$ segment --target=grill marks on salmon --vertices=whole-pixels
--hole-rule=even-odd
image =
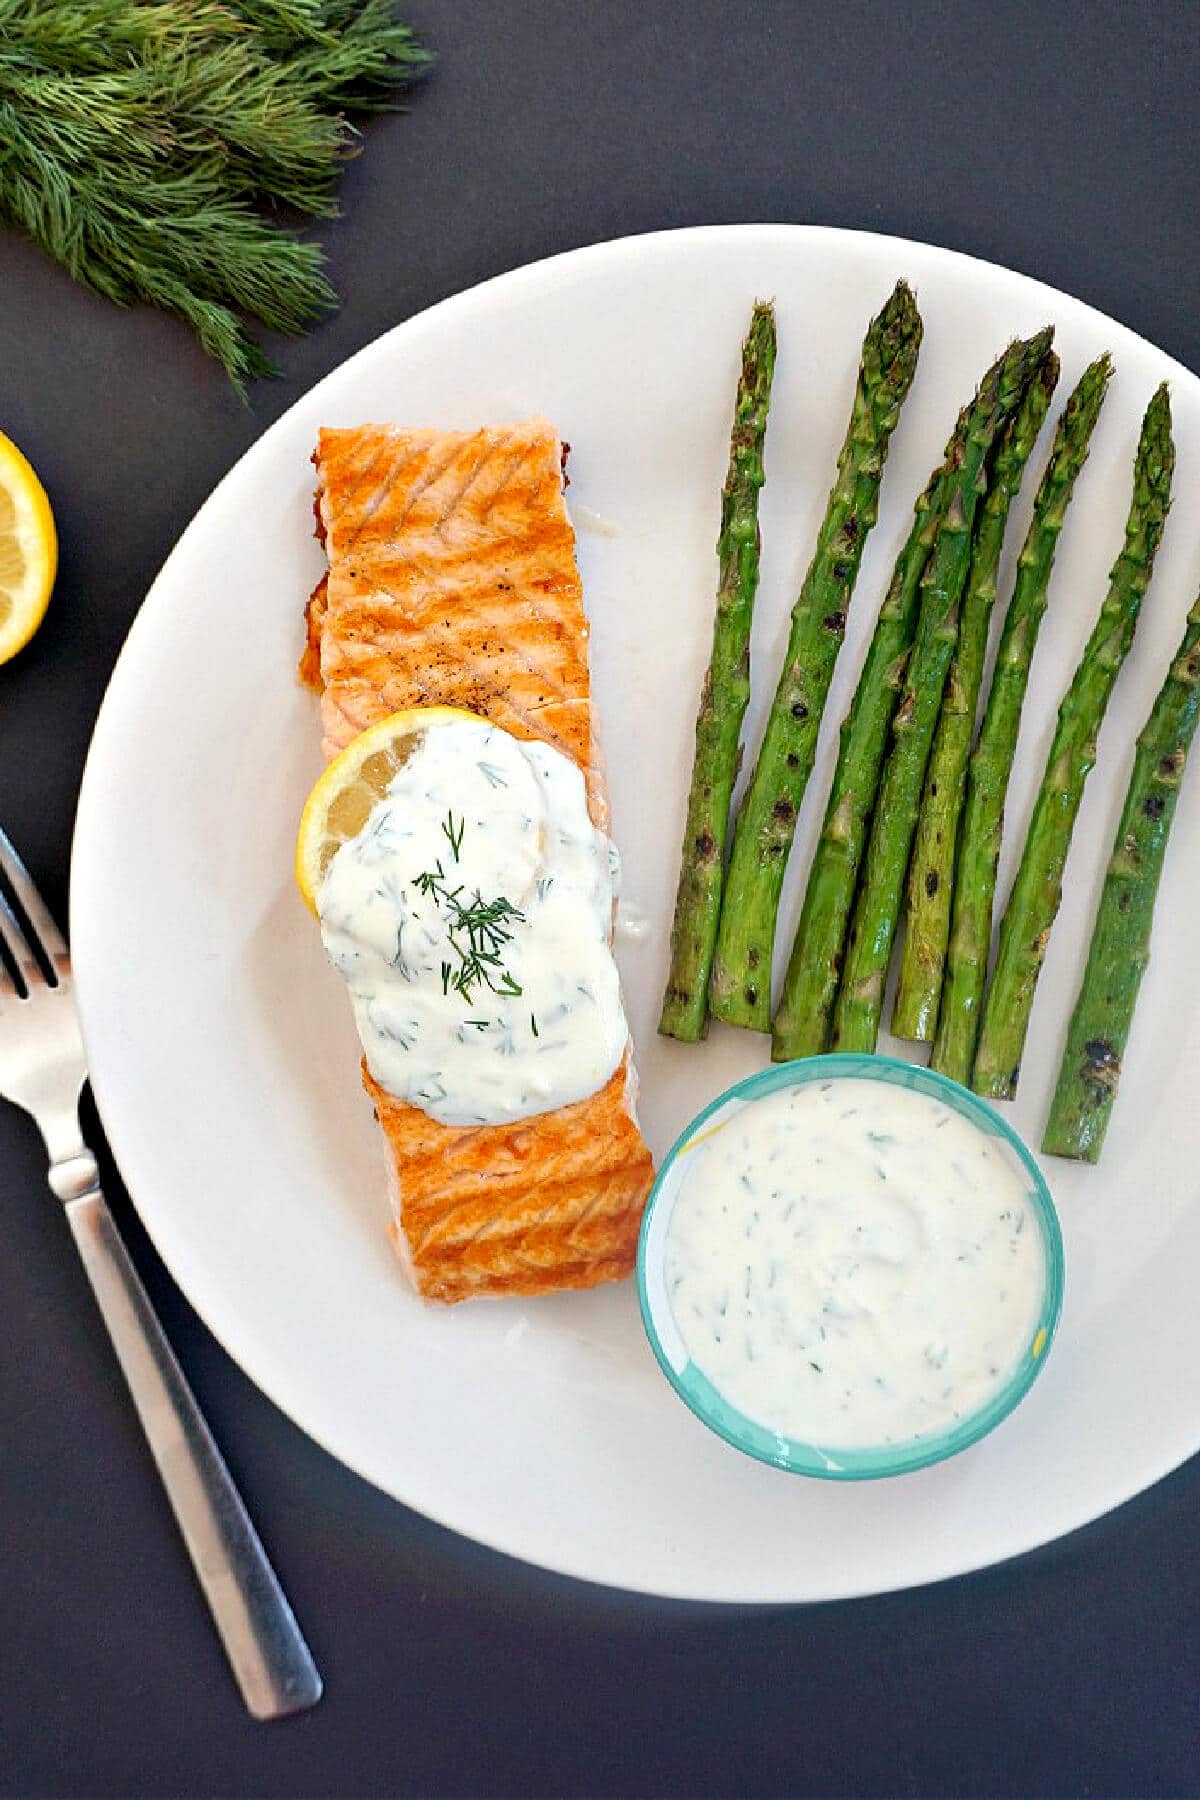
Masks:
[[[323,723],[326,754],[333,754],[365,727],[403,706],[453,704],[481,714],[518,736],[544,738],[586,769],[596,822],[604,824],[603,783],[593,750],[585,617],[571,527],[562,498],[561,447],[551,427],[528,424],[501,430],[470,433],[415,432],[376,426],[322,433],[318,452],[319,500],[331,569],[324,605],[336,618],[335,634],[321,626],[320,674],[324,684]]]
[[[588,628],[563,491],[563,447],[552,425],[534,418],[516,425],[472,432],[441,432],[377,425],[319,433],[317,523],[330,565],[308,604],[301,678],[322,694],[323,750],[332,757],[363,729],[392,712],[414,706],[457,705],[488,718],[518,738],[544,740],[576,761],[585,775],[592,820],[608,829],[607,795],[593,732],[587,652]],[[385,1092],[362,1071],[389,1149],[397,1247],[419,1293],[447,1303],[482,1294],[532,1295],[622,1278],[630,1272],[652,1165],[634,1116],[635,1078],[629,1053],[603,1090],[569,1107],[501,1126],[450,1128]]]
[[[392,1153],[393,1240],[419,1291],[428,1299],[449,1303],[482,1293],[528,1295],[588,1287],[627,1276],[632,1269],[641,1212],[652,1175],[649,1157],[630,1111],[632,1074],[627,1059],[599,1093],[572,1106],[507,1125],[459,1128],[445,1126],[383,1091],[364,1068],[364,1082]]]

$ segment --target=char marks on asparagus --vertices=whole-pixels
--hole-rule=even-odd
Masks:
[[[1018,1084],[1020,1063],[1036,988],[1061,900],[1063,874],[1086,779],[1095,761],[1098,735],[1115,681],[1130,647],[1167,515],[1175,457],[1166,384],[1155,392],[1146,411],[1134,464],[1133,490],[1123,547],[1111,571],[1108,591],[1092,633],[1059,710],[1057,726],[1011,894],[1001,927],[996,966],[985,1000],[972,1080],[975,1091],[993,1098],[1013,1098]]]
[[[1013,343],[985,375],[970,411],[961,455],[949,486],[945,511],[923,579],[917,631],[901,698],[893,720],[891,747],[884,770],[846,949],[834,1017],[832,1049],[870,1053],[876,1046],[884,992],[926,767],[940,710],[943,689],[958,637],[960,602],[967,575],[975,516],[985,482],[984,469],[994,442],[1020,403],[1030,379],[1048,352],[1053,332],[1048,327],[1032,339]]]
[[[798,813],[813,765],[821,721],[867,536],[877,517],[879,491],[891,436],[915,373],[923,326],[910,288],[900,280],[864,340],[851,417],[815,551],[793,611],[787,650],[757,763],[738,813],[708,999],[714,1018],[764,1032],[770,1029],[772,955],[780,895]]]
[[[1087,367],[1064,407],[1035,501],[1032,519],[1018,562],[1012,595],[1003,623],[993,676],[977,744],[970,760],[957,860],[950,935],[931,1067],[966,1085],[971,1077],[991,939],[994,899],[1006,799],[1032,660],[1046,606],[1057,545],[1078,476],[1085,463],[1112,369],[1107,353]]]
[[[904,942],[892,1023],[893,1035],[927,1042],[936,1029],[950,926],[957,840],[1004,535],[1011,505],[1019,490],[1026,464],[1046,417],[1059,374],[1059,361],[1051,350],[1030,383],[1022,402],[996,447],[987,495],[979,510],[970,568],[962,605],[958,645],[949,672],[927,773],[908,877]]]
[[[707,994],[720,913],[731,797],[739,764],[741,727],[750,693],[750,633],[760,565],[759,497],[764,481],[763,451],[776,355],[776,328],[773,307],[760,301],[755,307],[743,348],[717,550],[719,573],[711,659],[704,680],[695,729],[695,753],[687,806],[671,940],[671,959],[659,1027],[660,1033],[693,1043],[703,1037],[707,1024]]]

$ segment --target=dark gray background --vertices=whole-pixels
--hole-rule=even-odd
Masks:
[[[0,1111],[0,1791],[23,1794],[1200,1794],[1200,1459],[1094,1527],[1016,1563],[932,1589],[841,1606],[756,1610],[693,1608],[591,1589],[503,1560],[405,1512],[327,1459],[261,1397],[207,1336],[149,1249],[109,1165],[106,1185],[150,1289],[289,1590],[328,1682],[325,1701],[309,1715],[266,1729],[242,1714],[54,1205],[32,1126]],[[36,643],[0,675],[0,817],[63,914],[74,803],[89,733],[112,664],[149,581],[196,506],[248,443],[312,381],[392,324],[477,279],[576,244],[656,227],[738,220],[816,221],[907,234],[998,260],[1081,295],[1200,369],[1200,170],[1195,131],[1200,10],[1193,2],[837,4],[412,0],[441,60],[409,116],[375,122],[344,183],[345,217],[325,233],[344,308],[308,341],[274,345],[286,379],[256,388],[248,411],[175,322],[93,301],[25,244],[0,238],[0,425],[23,445],[50,485],[63,540],[59,591]]]

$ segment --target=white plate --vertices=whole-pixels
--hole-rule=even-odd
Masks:
[[[569,441],[596,685],[628,898],[650,916],[650,939],[619,951],[642,1073],[644,1126],[657,1152],[713,1093],[766,1059],[764,1040],[720,1028],[698,1049],[655,1037],[698,686],[711,626],[716,518],[740,339],[756,295],[775,296],[782,342],[767,452],[762,583],[754,634],[753,746],[844,428],[862,330],[901,273],[916,283],[927,332],[919,370],[896,435],[800,828],[783,914],[790,927],[824,799],[835,737],[910,506],[983,367],[1010,336],[1055,322],[1065,396],[1088,359],[1111,347],[1118,369],[1063,537],[1019,750],[1004,869],[1010,873],[1062,688],[1092,621],[1121,538],[1139,419],[1154,385],[1171,379],[1179,450],[1176,503],[1133,655],[1116,691],[1080,819],[1064,905],[1037,1000],[1015,1124],[1037,1141],[1136,732],[1159,685],[1199,577],[1200,382],[1157,350],[1080,303],[1015,274],[923,245],[810,227],[700,229],[600,245],[504,276],[404,324],[333,373],[261,438],[199,512],[153,587],[117,667],[86,767],[74,854],[73,939],[94,1083],[105,1125],[141,1214],[164,1260],[216,1336],[275,1401],[334,1455],[409,1505],[471,1537],[550,1568],[628,1588],[707,1600],[796,1601],[881,1591],[966,1571],[1038,1545],[1097,1516],[1167,1472],[1199,1446],[1200,1236],[1194,1097],[1200,1073],[1199,969],[1190,926],[1200,882],[1200,787],[1188,785],[1159,904],[1156,944],[1119,1105],[1099,1170],[1048,1163],[1066,1234],[1068,1291],[1060,1338],[1045,1374],[1012,1420],[969,1454],[903,1481],[833,1488],[754,1465],[708,1434],[669,1392],[642,1337],[631,1283],[579,1297],[429,1310],[408,1294],[387,1243],[381,1163],[346,1000],[290,880],[294,824],[318,765],[316,703],[295,684],[303,602],[323,563],[311,534],[311,452],[317,426],[383,418],[459,427],[544,411]],[[1010,536],[1024,534],[1033,479]]]

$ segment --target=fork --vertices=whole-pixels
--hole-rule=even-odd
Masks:
[[[281,1716],[313,1705],[321,1696],[322,1680],[260,1540],[121,1239],[101,1192],[97,1164],[81,1135],[77,1105],[87,1073],[67,945],[6,834],[0,829],[0,869],[25,916],[29,936],[0,886],[0,939],[10,956],[15,978],[0,965],[0,1095],[30,1113],[40,1129],[50,1158],[49,1185],[64,1206],[70,1227],[195,1570],[248,1710],[258,1720]]]

